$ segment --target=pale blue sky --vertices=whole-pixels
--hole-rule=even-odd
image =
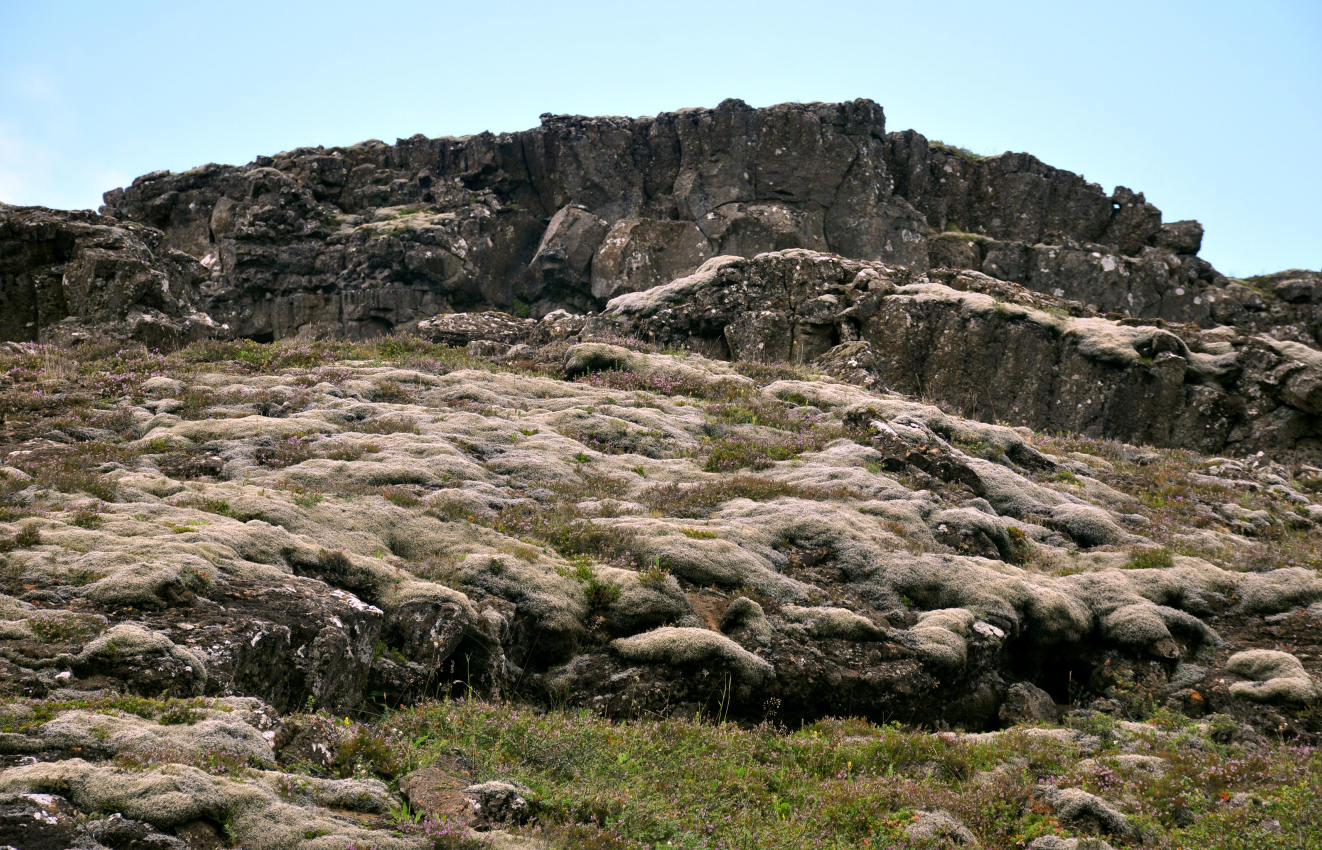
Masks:
[[[1246,275],[1290,267],[1322,268],[1322,3],[1317,0],[1238,2],[873,2],[537,2],[461,3],[391,2],[79,2],[0,0],[0,201],[68,208],[96,207],[101,193],[154,169],[182,170],[210,161],[236,163],[297,146],[526,129],[544,112],[643,115],[739,97],[758,107],[784,101],[874,99],[885,107],[889,130],[909,128],[983,154],[1022,149],[1112,189],[1118,183],[1143,192],[1172,220],[1197,217],[1208,228],[1202,254],[1228,274]]]

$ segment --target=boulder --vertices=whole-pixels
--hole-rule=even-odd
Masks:
[[[500,780],[493,780],[469,786],[463,789],[463,794],[469,801],[476,825],[488,827],[499,825],[522,825],[530,819],[535,810],[531,790],[519,784]]]
[[[609,228],[608,223],[581,206],[564,206],[552,216],[531,260],[532,267],[546,282],[569,288],[583,289],[591,284],[590,274],[594,257]]]
[[[1044,724],[1057,722],[1060,712],[1051,696],[1045,691],[1029,682],[1022,682],[1013,683],[1007,691],[998,713],[999,719],[1008,725],[1021,724]]]
[[[910,838],[922,842],[946,841],[957,846],[977,846],[979,843],[974,835],[965,825],[943,810],[923,811],[915,813],[915,820],[904,828],[905,835]]]
[[[592,261],[591,291],[594,297],[605,300],[623,293],[649,289],[694,270],[713,254],[705,234],[693,223],[639,219],[621,219],[612,226],[601,242]]]

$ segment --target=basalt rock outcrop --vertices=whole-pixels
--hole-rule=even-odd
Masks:
[[[1114,193],[1023,153],[981,157],[907,131],[887,134],[882,109],[874,103],[786,104],[758,110],[732,99],[717,106],[636,119],[545,115],[541,126],[523,132],[434,139],[417,136],[390,145],[375,141],[344,148],[302,148],[238,166],[208,165],[185,173],[155,172],[106,194],[105,215],[159,230],[135,229],[138,238],[185,253],[201,264],[185,275],[203,283],[200,301],[183,312],[157,307],[177,319],[195,308],[216,320],[215,334],[264,340],[299,334],[366,337],[413,324],[437,313],[492,308],[541,316],[558,308],[591,313],[615,295],[650,288],[691,272],[709,257],[803,248],[924,270],[939,267],[974,270],[1107,312],[1241,329],[1316,346],[1319,327],[1315,273],[1295,272],[1242,281],[1225,278],[1197,255],[1203,232],[1197,221],[1166,223],[1142,195],[1120,186]],[[18,305],[22,327],[4,329],[6,338],[32,338],[63,311],[48,304],[37,319],[21,277],[45,277],[92,234],[73,217],[63,224],[65,246],[44,260],[41,251],[11,249],[4,297]],[[114,300],[132,303],[140,294],[119,277],[100,277]],[[152,274],[178,277],[180,257],[162,255]]]
[[[211,312],[245,336],[274,337],[321,325],[356,335],[379,332],[448,309],[527,303],[538,315],[558,306],[588,310],[613,295],[662,283],[718,253],[807,246],[909,263],[925,263],[922,216],[889,196],[882,110],[871,102],[752,109],[735,100],[713,110],[693,110],[640,119],[546,116],[541,127],[526,132],[455,139],[408,138],[392,146],[375,141],[343,149],[303,149],[260,159],[246,167],[207,166],[184,174],[157,173],[106,195],[106,211],[161,228],[172,246],[203,259],[221,282]]]
[[[163,233],[152,228],[99,215],[0,205],[0,339],[70,344],[93,339],[133,340],[155,348],[172,348],[210,335],[215,330],[209,318],[198,309],[200,285],[207,271],[193,257],[168,247]]]
[[[649,288],[690,272],[711,256],[804,248],[925,270],[937,266],[971,269],[1109,311],[1210,325],[1234,324],[1315,344],[1318,324],[1311,297],[1228,280],[1197,256],[1203,229],[1195,222],[1162,223],[1161,212],[1124,186],[1108,196],[1098,185],[1021,153],[982,157],[926,139],[914,131],[887,133],[881,108],[868,100],[841,104],[786,104],[758,110],[732,99],[713,109],[686,110],[639,119],[546,115],[539,128],[511,133],[294,150],[238,167],[210,165],[181,174],[157,172],[106,194],[105,213],[160,228],[171,246],[197,258],[213,271],[208,310],[236,334],[262,339],[319,331],[368,336],[442,312],[475,308],[591,311],[615,295]]]
[[[587,323],[588,332],[635,337],[665,348],[686,348],[712,356],[746,361],[816,363],[862,383],[935,398],[974,418],[1202,451],[1244,454],[1260,451],[1318,457],[1322,355],[1308,346],[1230,331],[1106,319],[1075,303],[1045,297],[976,272],[945,270],[927,274],[798,249],[746,258],[714,258],[694,274],[661,287],[616,298]]]

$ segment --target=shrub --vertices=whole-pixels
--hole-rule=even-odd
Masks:
[[[40,544],[40,533],[34,523],[27,523],[15,534],[11,537],[0,538],[0,552],[7,552],[22,548],[29,548]]]
[[[529,538],[545,542],[565,557],[586,556],[630,568],[638,569],[646,563],[636,549],[637,539],[633,532],[594,521],[584,516],[570,504],[562,503],[550,507],[526,503],[521,503],[504,507],[490,524],[497,530],[515,538]]]
[[[699,397],[707,397],[712,391],[707,382],[700,377],[691,375],[677,375],[665,373],[646,373],[629,370],[612,370],[594,371],[575,380],[597,387],[633,391],[644,391],[666,396],[685,395]]]
[[[14,542],[18,548],[28,548],[39,545],[41,541],[41,537],[39,529],[35,523],[30,522],[23,525],[19,531],[14,535]]]
[[[409,508],[415,507],[421,504],[421,499],[411,491],[402,487],[395,485],[387,485],[380,488],[381,495],[387,500],[400,507]]]
[[[264,515],[260,512],[248,512],[235,509],[225,499],[197,499],[180,503],[182,507],[186,507],[231,518],[241,522],[246,522],[253,519],[261,519]]]
[[[620,594],[620,590],[618,586],[602,580],[594,574],[584,583],[584,590],[590,609],[597,610],[605,608],[617,600]]]
[[[344,779],[357,775],[375,774],[387,779],[392,779],[402,773],[407,766],[401,748],[386,736],[365,726],[357,728],[352,736],[336,747],[331,769]]]
[[[709,451],[703,469],[709,472],[727,472],[742,468],[763,469],[771,466],[776,462],[790,459],[803,452],[819,450],[827,443],[841,435],[838,429],[826,427],[812,427],[809,431],[798,433],[784,433],[770,437],[735,434],[711,441]]]
[[[1129,569],[1161,569],[1173,567],[1173,556],[1171,550],[1165,547],[1136,547],[1131,550],[1125,567]]]
[[[354,428],[357,432],[365,434],[384,435],[399,433],[420,433],[415,419],[407,416],[387,416],[374,419],[358,424]]]
[[[853,498],[858,495],[845,488],[823,488],[791,484],[744,474],[740,474],[714,481],[708,481],[689,486],[672,483],[650,487],[640,495],[639,500],[657,514],[688,518],[700,518],[706,516],[719,505],[736,498],[746,498],[756,501],[765,501],[785,496],[813,500]]]
[[[262,465],[274,468],[283,468],[295,465],[311,458],[313,454],[310,441],[306,437],[294,435],[271,445],[259,446],[254,453],[254,461]]]
[[[822,412],[814,407],[798,406],[776,399],[755,396],[751,398],[734,401],[711,403],[705,409],[710,420],[723,423],[759,425],[797,433],[806,430],[823,418]]]
[[[50,488],[69,493],[85,492],[105,502],[115,502],[117,492],[114,482],[101,474],[99,468],[109,464],[128,466],[137,462],[136,453],[125,447],[105,441],[94,440],[65,446],[55,446],[36,450],[15,461],[13,465],[31,475],[36,486]]]
[[[417,395],[410,389],[395,381],[378,381],[368,395],[368,400],[375,402],[403,404],[413,404],[417,402]]]
[[[186,480],[219,475],[224,467],[224,460],[216,454],[211,444],[200,443],[173,450],[163,450],[156,454],[155,462],[161,473],[172,478]]]
[[[367,444],[353,444],[337,447],[326,452],[325,457],[329,459],[341,461],[354,461],[359,459],[368,452]]]
[[[666,587],[670,574],[662,568],[658,559],[638,572],[638,582],[641,586],[651,589],[659,590]]]

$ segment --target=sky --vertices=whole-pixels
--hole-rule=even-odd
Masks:
[[[1111,189],[1120,184],[1145,193],[1169,221],[1195,217],[1207,228],[1201,254],[1226,274],[1244,276],[1288,268],[1322,269],[1322,3],[1317,0],[1045,2],[779,2],[626,2],[337,2],[81,2],[0,0],[0,202],[95,209],[103,192],[159,168],[180,171],[208,162],[241,163],[293,147],[527,129],[544,113],[645,115],[739,98],[757,107],[788,101],[875,100],[885,108],[888,130],[909,129],[984,154],[1023,150]]]

